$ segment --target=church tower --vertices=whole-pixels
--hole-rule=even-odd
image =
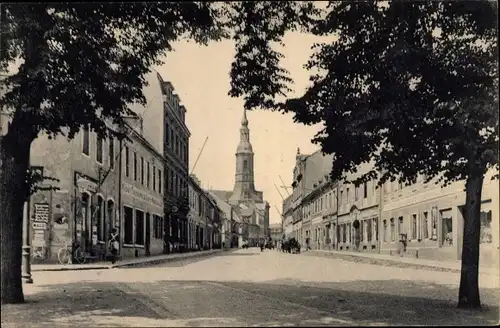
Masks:
[[[232,194],[230,198],[230,203],[237,203],[243,201],[257,200],[260,198],[255,190],[254,179],[254,154],[252,146],[250,142],[250,131],[248,127],[248,120],[246,116],[246,110],[244,110],[240,131],[240,141],[236,153],[236,166],[235,183]]]

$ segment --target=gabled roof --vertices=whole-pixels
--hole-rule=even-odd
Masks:
[[[209,190],[210,194],[211,193],[222,200],[226,202],[227,202],[232,194],[232,191],[220,190]]]

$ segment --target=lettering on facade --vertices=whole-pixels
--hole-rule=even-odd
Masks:
[[[76,185],[80,193],[86,192],[93,193],[91,194],[96,193],[97,189],[97,183],[96,183],[89,178],[79,173],[76,173]]]
[[[38,203],[34,204],[34,215],[33,220],[36,222],[43,222],[48,223],[49,221],[49,204],[45,203]]]
[[[33,222],[33,229],[38,230],[45,230],[47,227],[47,223],[43,222]]]
[[[126,194],[130,195],[136,198],[151,204],[153,204],[159,207],[163,207],[163,203],[162,198],[158,197],[159,196],[152,195],[136,187],[131,184],[124,182],[122,184],[122,191]]]

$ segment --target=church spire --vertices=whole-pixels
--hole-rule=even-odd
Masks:
[[[254,181],[254,154],[252,146],[250,142],[250,131],[248,127],[248,121],[245,108],[244,110],[240,129],[240,141],[237,148],[236,154],[236,165],[235,184],[233,189],[233,193],[230,198],[231,203],[237,203],[244,200],[248,201],[259,196],[255,190]]]
[[[246,109],[244,109],[243,113],[243,117],[241,123],[241,125],[245,127],[248,126],[248,122],[246,114]]]

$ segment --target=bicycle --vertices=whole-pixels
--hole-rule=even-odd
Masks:
[[[82,249],[80,245],[76,244],[73,250],[73,245],[68,245],[68,242],[66,242],[64,247],[58,250],[58,255],[57,253],[59,263],[60,263],[64,265],[69,264],[73,264],[73,260],[79,264],[83,264],[86,260],[86,256]]]

